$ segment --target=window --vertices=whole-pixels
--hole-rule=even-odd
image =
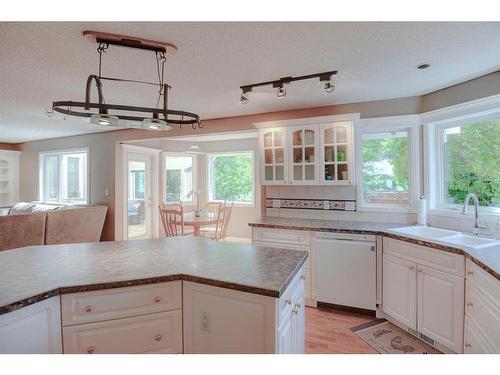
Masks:
[[[164,202],[192,202],[192,198],[188,198],[188,193],[192,191],[196,188],[194,182],[195,156],[185,156],[170,154],[165,154],[165,179]]]
[[[441,208],[460,208],[468,192],[472,192],[478,194],[480,205],[494,212],[500,212],[500,118],[481,121],[450,123],[436,127],[438,171],[437,180],[437,205]]]
[[[39,169],[40,183],[39,200],[46,203],[83,204],[88,204],[88,149],[47,152],[40,153],[39,158]]]
[[[243,204],[247,205],[254,204],[254,152],[246,152],[215,154],[208,155],[208,200],[225,200],[239,204]]]

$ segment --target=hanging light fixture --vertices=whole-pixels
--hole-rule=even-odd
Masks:
[[[184,152],[185,154],[192,155],[201,155],[206,153],[202,151],[198,145],[194,143],[195,144],[192,144],[188,150]]]
[[[168,91],[172,88],[165,81],[166,54],[176,52],[178,48],[173,44],[125,36],[91,31],[86,31],[82,34],[89,40],[98,44],[99,63],[98,74],[89,76],[86,83],[85,102],[71,101],[53,101],[52,110],[66,115],[81,117],[88,117],[90,123],[103,126],[120,127],[120,120],[124,120],[122,127],[130,127],[151,130],[170,130],[174,128],[170,125],[191,125],[193,129],[202,128],[203,125],[198,115],[190,112],[168,109]],[[114,45],[155,52],[158,82],[149,82],[107,77],[102,76],[102,57],[110,45]],[[156,86],[158,90],[158,99],[155,107],[147,107],[118,104],[107,104],[104,99],[103,88],[103,81],[109,81],[135,83]],[[97,88],[98,102],[91,102],[91,91],[93,82]],[[74,108],[81,108],[81,110],[74,110]],[[158,107],[161,101],[163,106]],[[113,110],[113,114],[108,113]]]

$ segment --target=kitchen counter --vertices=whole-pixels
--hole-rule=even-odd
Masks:
[[[179,237],[173,238],[59,245],[33,246],[0,252],[0,315],[60,294],[88,291],[147,284],[178,280],[184,280],[256,294],[279,298],[292,279],[307,259],[307,252],[231,243],[222,243],[195,237]]]
[[[280,218],[274,217],[265,217],[249,223],[249,226],[256,227],[278,229],[301,230],[324,232],[332,232],[380,235],[429,247],[438,250],[450,252],[463,255],[475,263],[498,280],[500,280],[500,245],[477,249],[468,248],[457,245],[450,245],[432,239],[423,240],[420,238],[392,232],[390,229],[409,226],[409,224],[401,224],[354,221],[327,220],[309,219]]]

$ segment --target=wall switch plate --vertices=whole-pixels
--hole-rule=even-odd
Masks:
[[[109,196],[110,192],[109,189],[105,188],[107,189],[104,190],[105,196]]]
[[[201,311],[200,316],[200,330],[209,332],[210,330],[210,315],[209,313],[205,311]]]
[[[345,210],[348,211],[355,211],[356,209],[356,202],[346,201],[345,204]]]
[[[280,208],[280,200],[278,199],[273,199],[272,202],[272,208]]]

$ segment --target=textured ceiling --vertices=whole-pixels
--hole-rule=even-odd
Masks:
[[[146,22],[33,23],[0,23],[0,142],[16,142],[94,132],[103,130],[80,119],[45,116],[45,110],[55,100],[83,100],[86,76],[97,71],[96,46],[80,36],[83,30],[97,30],[172,42],[179,47],[178,53],[170,57],[167,66],[167,79],[173,88],[170,94],[170,107],[199,113],[203,119],[267,112],[286,109],[385,99],[420,95],[495,71],[500,68],[500,23],[353,22],[283,23]],[[111,46],[104,58],[103,75],[145,80],[156,80],[154,54]],[[334,94],[326,94],[317,80],[298,82],[288,86],[286,98],[276,98],[274,88],[261,88],[250,94],[250,102],[245,107],[239,102],[240,85],[275,79],[282,77],[307,74],[338,69],[337,88]],[[108,103],[125,103],[154,106],[156,102],[156,91],[136,85],[106,83],[105,94]],[[431,69],[416,71],[415,66],[422,62],[431,62]]]

